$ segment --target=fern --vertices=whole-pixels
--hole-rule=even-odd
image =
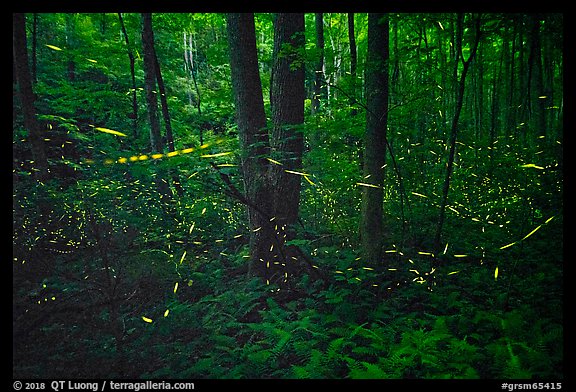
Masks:
[[[378,366],[378,365],[366,362],[361,362],[362,368],[355,367],[351,369],[349,377],[353,379],[387,379],[391,376],[384,370]]]
[[[289,347],[288,343],[292,337],[292,333],[291,332],[276,328],[275,331],[280,338],[276,343],[272,349],[270,350],[271,354],[270,358],[275,362],[278,362],[279,358],[284,355],[288,351]]]
[[[336,358],[345,342],[346,338],[344,337],[340,337],[331,341],[326,351],[326,360],[329,361],[333,360]]]
[[[311,378],[311,375],[309,371],[306,366],[301,366],[293,365],[291,369],[293,374],[295,378],[300,379],[307,379]]]
[[[351,350],[353,354],[357,354],[363,358],[369,357],[372,358],[378,358],[382,353],[382,351],[380,347],[376,347],[372,345],[369,345],[365,346],[361,346],[355,347]]]

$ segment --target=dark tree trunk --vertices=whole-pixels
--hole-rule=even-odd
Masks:
[[[166,91],[164,83],[162,76],[159,62],[156,53],[154,46],[153,45],[152,49],[154,61],[154,67],[158,89],[160,94],[160,98],[162,114],[164,120],[166,132],[166,141],[168,146],[168,150],[172,152],[175,150],[174,146],[174,142],[169,111],[168,106],[166,95]]]
[[[301,176],[289,173],[284,170],[299,171],[302,165],[303,141],[304,105],[305,94],[304,83],[304,62],[302,51],[304,47],[304,14],[289,13],[278,14],[275,23],[274,54],[272,94],[273,99],[271,103],[273,125],[271,135],[272,157],[284,166],[272,165],[274,175],[274,188],[277,194],[275,211],[278,222],[284,225],[293,225],[297,222],[299,208]],[[289,47],[289,53],[282,53],[280,48],[284,50]]]
[[[28,131],[32,155],[34,162],[34,168],[33,175],[40,181],[47,180],[49,171],[47,157],[45,150],[41,129],[36,117],[35,98],[28,61],[26,30],[25,26],[26,22],[25,15],[21,13],[15,13],[13,16],[13,45],[14,67],[16,79],[18,83],[18,91],[23,113],[24,121],[24,125]]]
[[[294,173],[301,171],[304,142],[303,134],[305,90],[304,83],[305,76],[303,52],[305,43],[304,34],[304,13],[281,13],[276,15],[274,26],[274,41],[272,98],[271,107],[272,114],[271,153],[272,157],[283,165],[270,165],[272,185],[274,192],[274,210],[276,234],[279,238],[280,254],[281,263],[286,263],[290,271],[295,271],[295,262],[294,255],[287,249],[283,249],[285,240],[291,240],[294,236],[294,226],[298,220],[302,176]]]
[[[156,77],[154,53],[154,39],[152,27],[152,13],[142,13],[142,35],[144,64],[145,90],[147,107],[150,125],[150,139],[152,152],[163,153],[163,146],[160,129],[160,125],[157,112],[158,108],[156,85]]]
[[[366,129],[364,148],[364,177],[363,182],[370,186],[363,186],[360,230],[362,249],[362,256],[365,264],[377,265],[381,262],[383,239],[383,195],[387,121],[388,111],[388,70],[389,48],[389,23],[387,14],[369,13],[368,18],[368,50],[365,81],[365,90],[367,106]]]
[[[154,48],[154,38],[152,26],[152,13],[142,13],[142,34],[144,65],[145,87],[146,98],[148,113],[150,124],[150,135],[151,149],[152,153],[163,153],[163,144],[158,116],[158,107],[156,85],[156,81],[157,75]],[[171,192],[162,172],[157,172],[155,181],[161,198],[166,200],[170,199]]]
[[[166,134],[166,140],[169,152],[175,152],[173,133],[172,131],[170,114],[167,99],[166,91],[162,75],[160,66],[154,45],[152,49],[154,60],[154,67],[158,89],[160,94],[161,108],[165,126]],[[184,195],[184,190],[181,184],[180,179],[174,167],[171,171],[172,184],[180,197]]]
[[[275,261],[275,255],[276,235],[273,224],[270,220],[274,217],[273,210],[273,200],[268,177],[269,139],[267,129],[257,55],[254,19],[254,15],[250,13],[240,13],[236,14],[227,14],[227,20],[231,73],[240,143],[241,149],[241,159],[245,192],[245,205],[247,203],[250,233],[250,253],[252,266],[255,273],[268,281],[273,278],[269,268]]]
[[[32,43],[32,49],[31,47],[32,55],[32,62],[31,67],[32,67],[31,71],[32,75],[32,83],[37,83],[37,40],[38,18],[38,14],[34,12],[33,16],[33,20]]]

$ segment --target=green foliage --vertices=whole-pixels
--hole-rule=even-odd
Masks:
[[[456,164],[450,188],[442,249],[432,249],[448,149],[448,133],[454,105],[450,48],[455,20],[452,14],[390,14],[390,105],[385,185],[385,254],[381,264],[367,267],[359,257],[359,223],[365,117],[361,84],[367,48],[367,14],[355,14],[358,65],[356,81],[348,73],[349,52],[346,14],[325,14],[325,70],[330,82],[318,113],[306,115],[302,187],[299,222],[289,243],[307,255],[285,285],[267,284],[252,276],[246,207],[231,195],[229,184],[244,191],[230,80],[225,18],[219,14],[181,14],[154,14],[157,53],[167,91],[176,151],[153,160],[149,154],[149,136],[143,92],[137,87],[138,118],[130,119],[132,87],[127,50],[116,14],[38,14],[35,93],[38,116],[51,171],[49,180],[38,182],[20,101],[14,99],[13,136],[13,378],[76,378],[357,379],[452,378],[475,379],[563,379],[563,209],[561,75],[562,55],[554,44],[562,39],[559,17],[545,14],[539,24],[546,86],[545,129],[541,133],[534,118],[538,105],[527,98],[529,49],[528,15],[483,15],[481,57],[471,67],[456,149]],[[256,14],[259,63],[268,111],[273,42],[272,15]],[[137,86],[143,84],[139,14],[123,14],[134,52]],[[320,57],[315,45],[314,14],[306,14],[306,49],[307,87],[311,91],[312,65]],[[183,63],[183,32],[192,36],[197,91]],[[114,130],[128,136],[97,131],[96,127]]]

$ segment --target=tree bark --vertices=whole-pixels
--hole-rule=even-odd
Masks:
[[[188,90],[189,105],[196,107],[199,117],[202,115],[201,108],[201,97],[200,90],[198,84],[196,75],[197,71],[194,64],[193,49],[194,49],[193,42],[192,33],[188,37],[186,31],[183,34],[185,66],[191,77],[195,88],[196,93],[196,97],[195,102],[192,98],[192,94],[190,90]],[[199,127],[199,133],[200,145],[204,144],[203,129],[202,127]]]
[[[147,106],[150,125],[150,140],[152,153],[163,153],[163,145],[158,114],[158,107],[156,86],[157,76],[157,69],[156,58],[154,48],[154,38],[152,26],[152,13],[142,13],[142,36],[144,64],[145,88]],[[161,199],[169,201],[171,197],[171,193],[168,184],[165,179],[165,175],[161,170],[157,170],[155,180],[157,189]]]
[[[269,282],[273,278],[270,267],[276,262],[274,248],[276,241],[274,228],[270,220],[274,217],[273,210],[273,198],[268,177],[269,137],[267,132],[261,82],[258,65],[254,19],[254,15],[250,13],[232,13],[227,15],[228,38],[229,42],[231,76],[241,150],[241,160],[250,233],[250,251],[251,265],[255,273]]]
[[[174,142],[170,116],[166,95],[166,91],[163,79],[159,62],[156,53],[155,48],[156,47],[152,46],[152,51],[154,62],[154,69],[156,77],[156,81],[158,86],[158,90],[160,94],[160,98],[162,114],[164,120],[166,133],[166,140],[169,152],[173,152],[175,150],[174,146]]]
[[[275,32],[274,37],[273,83],[271,87],[273,99],[271,103],[272,120],[271,141],[272,157],[284,166],[275,165],[271,166],[272,172],[273,184],[276,194],[275,216],[280,224],[290,226],[297,222],[300,198],[301,176],[286,172],[286,170],[297,171],[301,169],[304,140],[303,135],[305,89],[304,88],[304,14],[290,13],[282,13],[277,15],[274,27]]]
[[[272,93],[271,110],[272,114],[271,147],[271,157],[283,165],[270,164],[270,176],[274,193],[274,213],[276,234],[279,238],[279,259],[285,264],[290,273],[298,271],[295,262],[298,257],[291,253],[291,248],[284,249],[285,242],[294,238],[294,227],[298,220],[302,176],[292,173],[301,171],[304,145],[303,131],[305,90],[304,83],[305,74],[304,65],[304,13],[281,13],[276,15],[274,26],[273,76],[271,89]]]
[[[24,125],[29,133],[29,138],[34,165],[33,173],[37,180],[42,181],[47,180],[49,172],[47,156],[45,151],[42,133],[36,117],[35,96],[32,86],[32,80],[28,63],[27,43],[26,34],[26,21],[24,13],[15,13],[13,16],[13,50],[15,74],[18,84],[19,98],[21,102],[24,119]]]
[[[152,13],[142,13],[142,35],[144,64],[145,90],[150,127],[150,132],[151,152],[163,153],[163,145],[161,137],[160,126],[157,110],[158,103],[157,102],[156,79],[154,52],[154,39],[152,27]]]
[[[383,199],[384,171],[388,106],[388,70],[389,48],[389,23],[387,14],[369,13],[368,18],[368,49],[366,70],[365,91],[367,103],[366,128],[364,151],[363,183],[370,186],[363,186],[360,230],[362,251],[362,256],[365,263],[377,266],[382,257],[383,233]]]

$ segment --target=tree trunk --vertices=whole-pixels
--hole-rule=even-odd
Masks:
[[[529,56],[528,65],[529,69],[528,88],[530,100],[529,101],[529,110],[532,130],[534,131],[533,138],[540,136],[546,136],[546,128],[545,109],[546,95],[544,91],[542,64],[542,55],[540,33],[540,16],[532,15],[529,20],[529,30],[528,34],[529,50]]]
[[[442,198],[438,223],[434,243],[434,247],[437,251],[440,247],[441,235],[445,217],[445,213],[450,182],[452,173],[455,154],[455,148],[457,137],[459,119],[463,103],[466,77],[470,64],[476,53],[480,39],[480,21],[479,16],[476,22],[476,34],[469,58],[466,61],[462,56],[462,43],[464,15],[459,13],[457,20],[456,33],[455,40],[456,58],[462,60],[463,64],[463,69],[457,84],[458,88],[456,94],[456,105],[451,127],[450,148],[445,178],[443,186]],[[459,66],[456,62],[455,69]]]
[[[254,19],[254,15],[250,13],[240,13],[236,14],[227,14],[228,39],[229,43],[231,76],[235,102],[236,114],[241,150],[241,160],[250,232],[250,250],[251,264],[256,274],[269,281],[273,278],[269,268],[275,262],[274,251],[274,246],[276,242],[276,234],[270,221],[273,217],[273,200],[268,177],[269,140],[266,124],[261,82],[258,65]]]
[[[151,149],[152,153],[163,153],[163,144],[157,110],[158,109],[156,85],[157,74],[154,47],[154,37],[152,27],[152,13],[142,13],[142,34],[144,65],[145,87],[146,99],[150,125],[150,135]],[[155,180],[159,195],[162,199],[166,201],[170,200],[171,194],[168,184],[162,171],[155,172]]]
[[[278,222],[284,225],[292,225],[296,223],[298,215],[300,195],[301,176],[289,173],[284,170],[299,171],[302,165],[303,141],[304,105],[305,94],[304,83],[304,61],[302,51],[304,47],[304,14],[288,13],[282,13],[277,15],[274,27],[275,31],[274,38],[273,83],[271,87],[273,99],[271,103],[272,118],[271,145],[273,158],[283,164],[271,166],[274,180],[274,188],[277,194],[275,211]]]
[[[363,187],[360,232],[361,236],[362,256],[365,263],[373,265],[378,265],[382,257],[383,233],[383,199],[384,171],[388,106],[388,70],[389,48],[389,23],[387,14],[369,13],[368,18],[368,48],[365,83],[365,90],[367,106],[366,129],[364,148],[364,178],[362,182],[368,185]]]
[[[15,13],[13,16],[13,51],[15,70],[15,74],[18,84],[19,98],[21,102],[24,119],[24,125],[29,133],[29,138],[34,165],[34,175],[39,181],[43,181],[47,179],[49,171],[47,157],[44,146],[42,133],[36,117],[35,100],[35,95],[33,91],[30,71],[28,63],[28,59],[26,33],[26,21],[24,13]]]
[[[131,75],[132,87],[132,112],[130,118],[132,119],[133,131],[133,135],[136,139],[138,135],[138,114],[137,91],[135,75],[135,59],[132,48],[130,44],[128,35],[125,26],[123,18],[121,13],[118,13],[119,20],[126,44],[129,58]]]
[[[348,32],[350,55],[350,62],[351,84],[351,89],[350,87],[351,95],[350,104],[355,105],[356,94],[357,64],[357,51],[355,35],[354,13],[348,13],[347,17],[348,19]],[[350,113],[353,117],[357,114],[357,109],[353,106]]]
[[[272,115],[271,146],[271,154],[273,159],[283,165],[270,165],[272,188],[275,192],[274,199],[274,212],[276,231],[280,239],[279,246],[283,247],[285,240],[291,240],[294,236],[293,228],[298,220],[302,176],[290,172],[300,172],[302,165],[302,157],[304,145],[303,131],[305,90],[304,83],[305,74],[303,53],[305,41],[304,36],[304,13],[281,13],[276,15],[274,26],[273,76],[271,109]],[[281,262],[293,264],[294,260],[288,250],[280,249]]]
[[[168,151],[173,152],[175,151],[173,134],[171,124],[170,114],[167,101],[166,91],[159,63],[154,45],[152,45],[152,50],[154,61],[154,67],[158,89],[160,94],[161,108],[165,126],[166,134],[166,140],[168,148]],[[172,184],[180,197],[184,195],[184,190],[181,184],[176,168],[173,168],[169,171],[171,172]]]
[[[76,66],[75,61],[72,55],[72,51],[76,46],[75,20],[76,14],[70,13],[65,14],[66,26],[66,41],[68,57],[67,64],[67,77],[70,82],[74,82],[76,77]]]
[[[201,108],[201,96],[196,76],[197,70],[195,69],[193,53],[193,39],[191,33],[188,37],[186,32],[183,33],[184,43],[184,47],[185,69],[187,69],[192,79],[195,88],[196,94],[195,104],[192,98],[192,94],[190,90],[188,90],[189,105],[196,107],[199,117],[202,115]],[[202,127],[199,127],[199,134],[200,144],[203,145],[204,144],[203,129]]]
[[[157,102],[156,79],[154,52],[154,39],[152,27],[152,13],[142,13],[142,35],[144,64],[145,90],[150,127],[150,133],[151,151],[154,153],[163,153],[163,145],[161,137],[160,126],[157,110],[158,103]]]
[[[166,95],[166,91],[164,83],[162,76],[159,62],[156,53],[155,48],[156,47],[152,46],[152,51],[154,62],[154,68],[156,77],[156,81],[158,86],[158,90],[160,94],[160,98],[162,114],[164,120],[166,132],[166,140],[169,152],[173,152],[175,150],[174,146],[174,142],[169,111],[168,106]]]
[[[38,19],[38,14],[34,12],[33,16],[33,20],[32,43],[32,49],[31,47],[32,55],[32,62],[31,67],[32,67],[31,71],[32,75],[32,83],[36,84],[37,80],[37,41]]]
[[[316,43],[316,47],[318,52],[318,58],[315,65],[314,84],[313,94],[311,102],[311,113],[314,114],[318,112],[320,108],[320,98],[322,95],[322,89],[325,83],[324,72],[324,36],[323,17],[323,13],[316,13],[315,16]]]

